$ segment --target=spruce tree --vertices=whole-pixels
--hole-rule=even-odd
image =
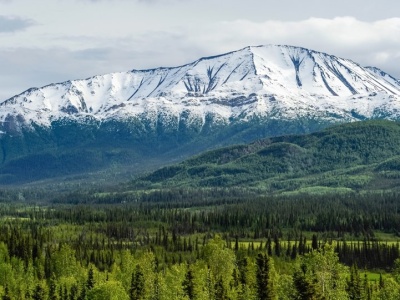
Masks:
[[[193,279],[194,279],[193,275],[192,270],[188,270],[188,271],[185,276],[185,279],[182,284],[183,285],[183,289],[185,293],[188,297],[190,299],[194,299],[194,284]]]
[[[350,277],[347,283],[347,290],[349,297],[350,300],[353,300],[362,299],[362,291],[361,282],[357,266],[356,264],[353,264],[350,270]]]
[[[257,292],[259,300],[270,300],[277,299],[277,289],[275,281],[275,273],[272,260],[269,256],[259,253],[256,260],[257,269],[256,273],[257,285]]]
[[[45,291],[43,287],[39,284],[37,284],[33,293],[32,298],[34,300],[44,300],[45,298]]]
[[[87,290],[89,290],[93,289],[94,285],[95,285],[94,274],[93,268],[91,267],[88,272],[88,277],[86,282],[86,286]]]
[[[144,294],[144,275],[141,269],[140,265],[136,265],[135,272],[132,274],[131,285],[129,292],[129,294],[130,300],[139,300],[143,298]]]

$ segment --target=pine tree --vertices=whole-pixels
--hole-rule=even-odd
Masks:
[[[317,236],[318,235],[314,234],[312,236],[312,248],[313,250],[317,250],[318,248],[318,243]]]
[[[306,271],[305,270],[305,266],[302,266],[302,271],[296,271],[293,276],[293,281],[297,294],[297,295],[296,299],[303,300],[314,300],[321,299],[321,298],[317,292],[316,287],[314,282],[308,280],[305,275]]]
[[[45,291],[43,287],[42,288],[41,284],[37,284],[33,293],[32,298],[34,300],[44,300],[45,298]]]
[[[88,272],[88,277],[86,282],[86,286],[87,290],[89,290],[93,289],[94,285],[95,285],[94,274],[93,268],[91,267]]]
[[[78,300],[86,300],[87,289],[86,285],[83,285],[83,286],[77,299]]]
[[[132,274],[131,285],[129,292],[129,294],[130,300],[139,300],[143,298],[144,294],[144,275],[141,269],[140,265],[137,265],[134,273]]]
[[[356,264],[353,264],[350,270],[350,278],[347,283],[347,290],[349,297],[350,300],[353,300],[362,299],[362,291],[361,282],[357,266]]]
[[[372,299],[372,295],[370,285],[368,281],[367,273],[364,273],[364,282],[363,286],[364,292],[364,297],[366,300],[370,300]]]
[[[281,247],[278,235],[276,234],[275,233],[274,240],[274,245],[275,251],[275,255],[279,257],[281,254]]]
[[[193,270],[188,270],[188,271],[185,276],[185,279],[182,284],[183,285],[183,289],[185,293],[189,298],[190,299],[194,299],[194,283],[193,281],[194,277],[192,271]]]
[[[269,256],[259,253],[256,260],[257,269],[256,273],[257,285],[257,292],[259,300],[268,300],[277,299],[277,289],[275,281],[275,273],[272,260]]]

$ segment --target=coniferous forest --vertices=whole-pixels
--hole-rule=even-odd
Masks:
[[[174,190],[167,193],[151,193],[133,201],[115,195],[111,204],[93,202],[93,198],[80,197],[82,201],[74,204],[51,201],[46,203],[3,202],[0,207],[0,294],[3,299],[220,299],[400,299],[400,261],[398,193],[318,196],[305,195],[280,197],[254,196],[214,191],[219,196],[213,198],[195,191]]]
[[[375,121],[334,127],[323,132],[310,135],[277,138],[211,151],[178,164],[169,166],[124,183],[105,184],[82,181],[70,186],[57,179],[44,184],[0,188],[0,299],[90,300],[95,299],[255,299],[400,299],[400,219],[399,164],[400,126],[396,123]]]

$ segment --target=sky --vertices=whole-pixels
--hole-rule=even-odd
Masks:
[[[95,75],[139,69],[148,69],[163,66],[177,66],[192,62],[202,57],[220,54],[253,45],[282,44],[304,47],[350,59],[364,66],[376,66],[400,79],[400,0],[337,0],[333,1],[311,0],[96,0],[0,0],[0,102],[22,92],[31,87],[39,87],[52,83],[75,79],[87,78]]]

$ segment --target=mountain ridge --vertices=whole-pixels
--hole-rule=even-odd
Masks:
[[[83,120],[87,116],[100,120],[115,118],[125,118],[142,114],[150,115],[160,111],[166,111],[175,117],[187,108],[193,115],[204,117],[207,113],[214,114],[225,120],[232,118],[247,119],[239,116],[267,115],[273,113],[274,108],[289,108],[283,116],[291,118],[290,111],[296,105],[300,112],[307,113],[311,102],[320,103],[319,110],[327,109],[343,115],[351,109],[358,109],[355,95],[363,95],[363,100],[376,108],[385,101],[390,102],[390,96],[398,98],[400,94],[400,82],[393,77],[376,69],[364,69],[354,62],[331,55],[299,47],[267,45],[269,46],[251,46],[238,50],[215,56],[201,58],[191,63],[176,67],[166,67],[100,75],[81,80],[72,80],[39,88],[32,88],[0,103],[3,111],[0,115],[0,120],[4,123],[8,116],[22,115],[25,119],[24,125],[30,126],[29,122],[49,127],[52,121],[64,118],[74,118]],[[374,113],[372,107],[363,113],[371,117]],[[332,101],[322,101],[324,97]],[[340,101],[334,97],[341,97]],[[389,114],[394,112],[388,109]],[[275,105],[274,101],[281,105]]]
[[[250,144],[234,145],[205,152],[185,160],[180,163],[164,167],[137,179],[131,184],[131,188],[148,190],[161,189],[187,188],[191,189],[216,188],[240,188],[254,191],[258,193],[281,193],[305,191],[336,191],[347,192],[385,190],[398,190],[400,175],[400,123],[386,120],[373,120],[333,126],[323,130],[306,135],[296,135],[275,137],[259,140]]]
[[[22,180],[34,180],[48,176],[97,170],[128,162],[132,165],[156,158],[162,166],[162,160],[179,160],[204,150],[231,144],[250,142],[257,139],[272,136],[313,132],[333,124],[370,119],[387,119],[396,120],[400,118],[400,81],[375,67],[364,68],[349,60],[300,47],[267,45],[263,46],[251,46],[224,54],[202,58],[182,66],[130,71],[94,76],[86,79],[68,81],[39,88],[32,88],[0,103],[0,183]],[[40,157],[53,172],[45,172],[35,162]]]

